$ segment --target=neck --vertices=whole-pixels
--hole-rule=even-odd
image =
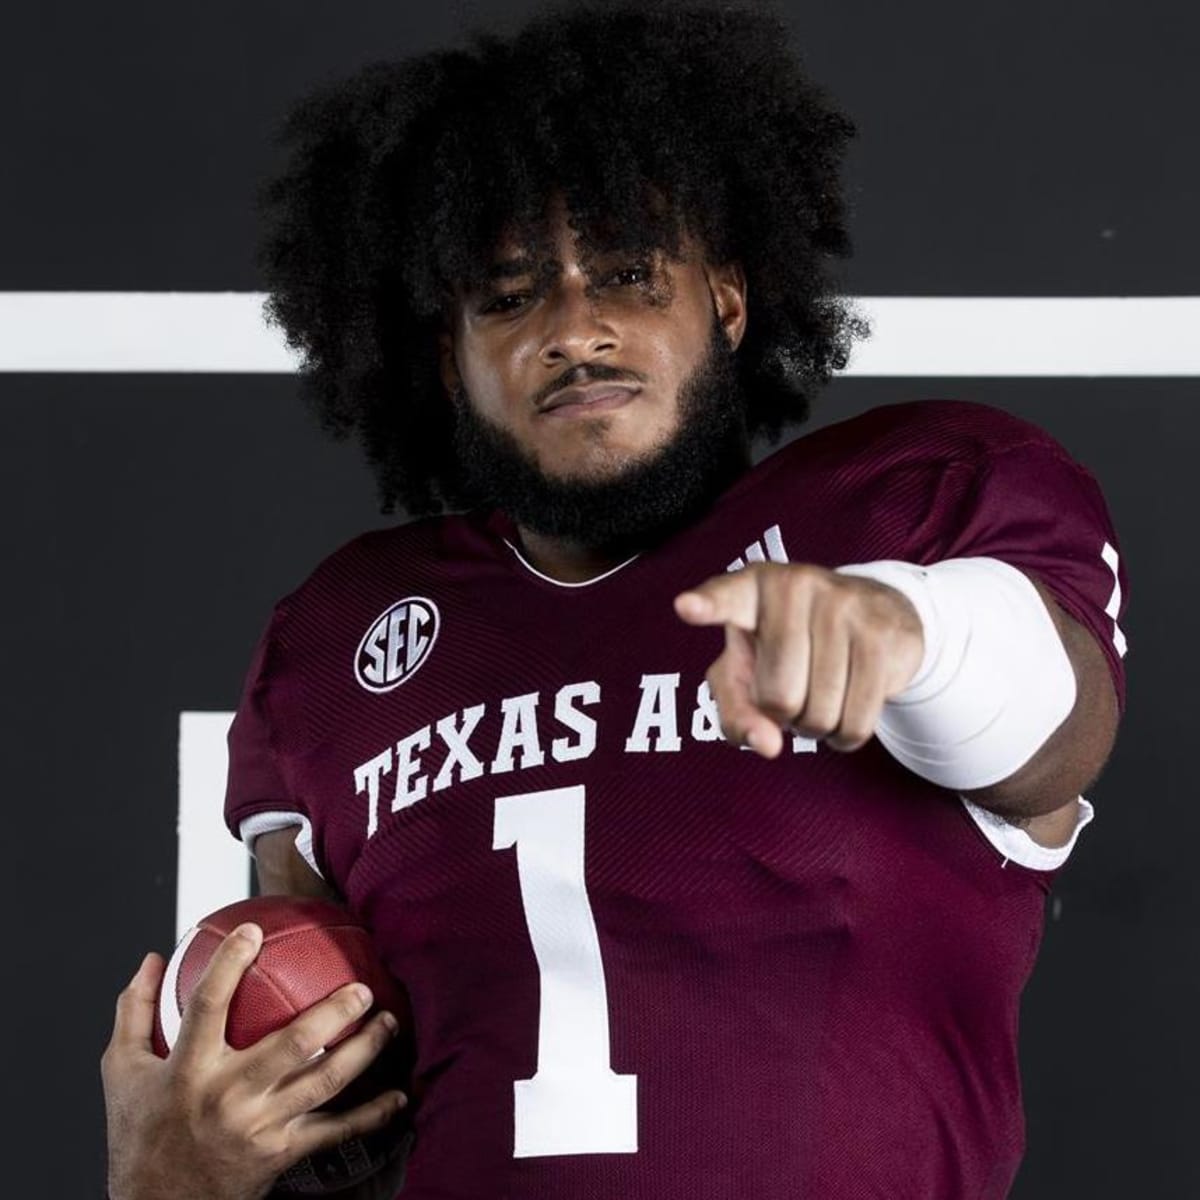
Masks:
[[[536,533],[518,525],[522,551],[527,561],[540,572],[557,581],[567,583],[587,582],[628,560],[637,551],[633,547],[623,553],[609,552],[570,541]]]

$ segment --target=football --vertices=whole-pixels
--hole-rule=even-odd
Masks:
[[[235,1049],[244,1049],[290,1022],[297,1015],[348,982],[359,981],[372,988],[373,1007],[328,1044],[327,1049],[354,1032],[380,1008],[395,1014],[401,1031],[372,1065],[323,1107],[330,1110],[350,1109],[395,1086],[409,1093],[415,1052],[409,1004],[403,988],[392,978],[374,950],[368,931],[341,907],[323,900],[267,895],[233,903],[202,918],[178,943],[166,967],[159,993],[153,1036],[154,1051],[165,1058],[176,1040],[188,998],[220,942],[243,922],[254,922],[263,929],[263,944],[231,999],[226,1026],[226,1042]],[[300,1194],[321,1194],[351,1186],[373,1173],[408,1145],[408,1106],[397,1120],[382,1130],[301,1160],[277,1179],[277,1189]]]

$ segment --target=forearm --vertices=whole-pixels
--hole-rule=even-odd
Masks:
[[[838,568],[841,573],[866,574],[899,590],[919,613],[925,641],[924,660],[909,686],[886,702],[875,733],[889,752],[911,771],[1011,820],[1035,819],[1070,806],[1099,774],[1116,734],[1116,699],[1106,660],[1094,635],[1063,611],[1047,588],[1033,576],[994,559],[956,559],[926,567],[887,560]]]

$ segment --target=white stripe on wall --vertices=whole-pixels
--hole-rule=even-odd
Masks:
[[[861,307],[873,326],[873,336],[856,348],[847,374],[863,376],[925,377],[1015,376],[1166,377],[1200,375],[1200,297],[1080,297],[1074,298],[890,297],[862,299]]]
[[[222,819],[227,767],[226,735],[234,713],[184,711],[179,714],[178,860],[175,928],[177,940],[204,915],[250,895],[250,859],[243,844],[231,836]]]
[[[863,377],[1096,376],[1200,376],[1200,296],[1115,298],[861,297],[855,304],[873,326],[873,336],[856,347],[846,375]],[[264,294],[249,292],[0,292],[0,372],[291,373],[299,364],[278,329],[267,326],[261,312]]]

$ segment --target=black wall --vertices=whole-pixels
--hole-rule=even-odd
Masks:
[[[173,944],[179,711],[232,709],[251,647],[271,604],[332,547],[381,518],[354,448],[322,442],[299,406],[291,376],[0,374],[0,485],[4,490],[2,625],[6,857],[19,933],[5,978],[11,1145],[8,1187],[14,1195],[73,1197],[102,1194],[103,1132],[97,1062],[111,1026],[112,1002],[145,950]],[[812,74],[842,100],[862,129],[850,166],[857,253],[848,288],[858,295],[1198,295],[1200,175],[1194,148],[1200,18],[1192,5],[1016,1],[996,7],[916,0],[906,5],[786,5],[790,23]],[[1112,762],[1090,795],[1098,811],[1060,880],[1022,1019],[1029,1150],[1014,1195],[1019,1200],[1200,1195],[1191,1075],[1198,1056],[1197,879],[1190,861],[1200,825],[1183,757],[1196,704],[1190,689],[1197,571],[1187,530],[1197,497],[1200,424],[1194,379],[845,379],[824,393],[818,423],[906,397],[955,396],[996,404],[1042,424],[1100,478],[1129,569],[1129,709]],[[251,193],[270,160],[267,136],[287,99],[317,80],[377,57],[441,45],[472,21],[511,28],[532,6],[514,1],[454,8],[363,2],[339,5],[70,3],[10,10],[0,40],[0,290],[256,290]]]

